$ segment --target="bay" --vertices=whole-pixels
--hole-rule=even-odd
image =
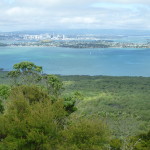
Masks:
[[[109,48],[105,49],[101,48],[93,49],[77,49],[69,48],[49,47],[0,47],[0,68],[4,68],[6,70],[12,70],[13,64],[18,63],[24,61],[29,61],[33,62],[38,65],[43,66],[44,73],[56,74],[67,75],[98,75],[121,76],[150,76],[150,49],[141,49]]]

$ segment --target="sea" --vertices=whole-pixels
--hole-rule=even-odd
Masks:
[[[93,48],[83,49],[64,48],[56,47],[0,47],[0,67],[8,71],[13,70],[13,65],[20,62],[25,61],[30,61],[35,63],[35,64],[43,67],[43,72],[48,74],[71,75],[89,75],[93,76],[96,75],[119,76],[139,76],[150,77],[150,49],[145,49],[123,48],[97,48],[91,49]]]

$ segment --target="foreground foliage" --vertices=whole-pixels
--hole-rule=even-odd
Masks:
[[[8,77],[5,72],[0,72],[0,150],[79,150],[150,150],[150,115],[150,105],[149,101],[150,95],[150,78],[138,77],[127,77],[83,76],[59,76],[42,74],[42,67],[38,66],[31,62],[22,62],[14,65],[14,70],[8,73]]]
[[[90,150],[103,149],[107,148],[108,141],[108,131],[105,125],[99,120],[92,120],[92,122],[86,119],[82,120],[76,120],[78,121],[72,120],[68,121],[68,112],[65,110],[63,100],[58,100],[54,103],[40,90],[36,87],[23,87],[22,88],[18,87],[12,89],[9,102],[7,103],[5,111],[0,117],[0,149],[3,150],[21,150],[19,149],[26,150],[30,149],[33,150],[44,150],[78,149],[80,150],[85,149]],[[31,91],[30,93],[26,92],[22,92],[22,90]]]

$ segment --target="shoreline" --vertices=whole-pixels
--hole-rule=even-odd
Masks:
[[[126,75],[122,76],[110,75],[76,75],[78,74],[74,75],[70,75],[58,74],[51,74],[54,75],[61,77],[106,77],[119,78],[150,78],[150,76],[124,76]],[[0,74],[3,73],[8,73],[9,71],[10,70],[6,70],[3,68],[5,70],[0,70]],[[44,73],[41,75],[45,74],[49,74],[47,73]]]
[[[115,49],[130,49],[128,48],[135,49],[150,49],[150,47],[84,47],[86,48],[82,47],[68,47],[54,46],[41,46],[43,45],[39,46],[34,46],[30,45],[32,46],[0,46],[1,49],[1,47],[5,47],[14,48],[12,47],[16,48],[19,47],[20,48],[27,47],[28,48],[32,47],[39,48],[41,47],[42,48],[48,47],[53,48],[63,48],[78,49],[112,49],[110,48]]]

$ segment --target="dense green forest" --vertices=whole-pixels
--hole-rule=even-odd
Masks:
[[[120,77],[98,76],[68,76],[48,75],[42,73],[42,67],[38,66],[31,62],[21,62],[13,66],[13,70],[9,72],[0,71],[0,150],[149,150],[150,148],[150,77]]]

